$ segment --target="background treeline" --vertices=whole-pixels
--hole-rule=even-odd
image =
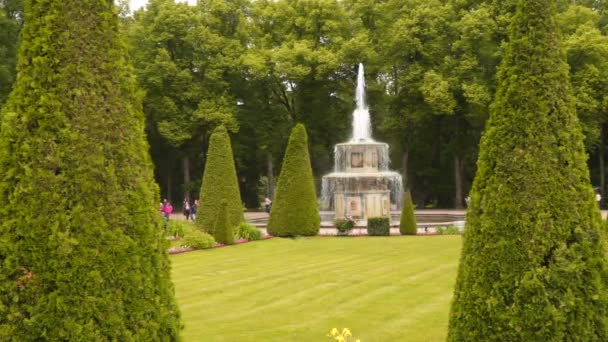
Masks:
[[[185,196],[197,197],[211,131],[218,125],[225,125],[232,137],[242,197],[247,207],[258,208],[260,197],[272,193],[290,130],[296,122],[303,122],[307,127],[314,175],[319,186],[321,177],[333,168],[333,144],[347,140],[350,134],[357,64],[364,62],[375,138],[390,143],[393,169],[402,171],[417,206],[462,207],[475,172],[478,144],[496,88],[496,68],[500,62],[516,0],[276,0],[199,0],[196,7],[167,0],[150,0],[148,7],[130,14],[125,0],[119,2],[125,34],[130,44],[133,63],[141,86],[145,93],[144,104],[149,142],[162,195],[179,204]],[[559,22],[567,55],[578,114],[585,134],[593,184],[605,189],[605,165],[608,112],[608,30],[607,1],[583,1],[559,0]],[[22,21],[22,0],[0,0],[0,106],[4,101],[14,79],[15,53]]]

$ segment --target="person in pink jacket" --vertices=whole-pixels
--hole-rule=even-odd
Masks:
[[[161,212],[163,215],[165,223],[164,228],[166,233],[168,229],[168,222],[173,211],[173,207],[170,202],[169,203],[166,199],[163,201],[163,205],[161,209]]]

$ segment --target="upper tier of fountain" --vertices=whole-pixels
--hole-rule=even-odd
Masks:
[[[334,172],[339,173],[343,172],[348,173],[363,173],[389,171],[388,167],[390,162],[389,155],[389,147],[386,143],[370,141],[364,142],[350,142],[337,144],[334,149]]]

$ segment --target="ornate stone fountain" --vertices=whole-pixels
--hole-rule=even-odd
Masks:
[[[389,149],[388,144],[374,141],[371,136],[371,125],[369,111],[365,102],[365,85],[363,64],[359,64],[356,94],[356,101],[357,107],[353,114],[353,135],[350,141],[336,145],[334,151],[335,161],[334,171],[322,178],[322,210],[334,211],[334,219],[350,217],[358,221],[363,221],[370,217],[390,216],[391,210],[398,210],[401,204],[402,194],[402,179],[400,174],[389,170]]]

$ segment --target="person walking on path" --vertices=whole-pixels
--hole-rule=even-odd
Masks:
[[[198,200],[195,200],[191,207],[190,208],[190,218],[193,220],[191,221],[195,221],[196,217],[196,215],[198,207]]]
[[[168,223],[170,219],[170,217],[173,211],[173,207],[170,202],[169,202],[165,200],[165,203],[163,207],[163,214],[165,223],[164,227],[165,231],[166,234],[168,230]]]
[[[265,210],[267,213],[271,213],[270,212],[272,205],[272,200],[268,197],[266,197],[265,200]]]
[[[191,206],[190,206],[188,198],[185,198],[183,204],[183,213],[187,221],[189,220],[191,213]]]

